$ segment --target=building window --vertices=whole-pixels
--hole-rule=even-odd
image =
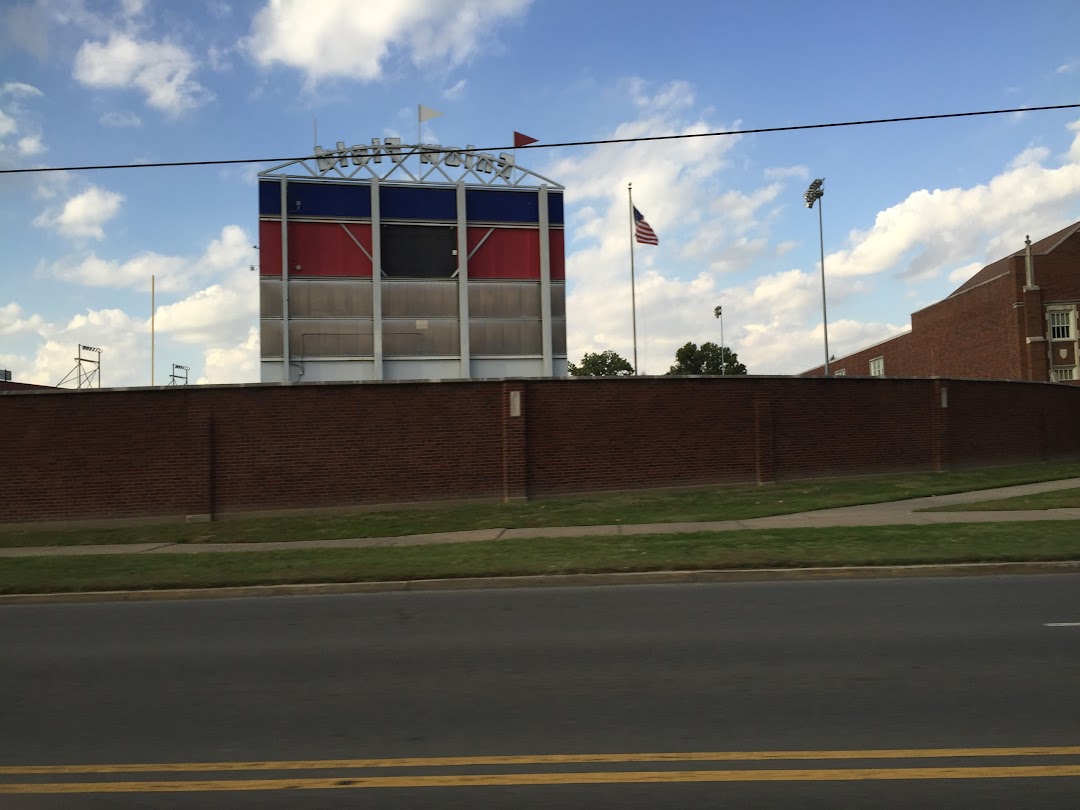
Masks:
[[[834,372],[834,376],[846,376],[846,369],[842,368],[840,369],[839,369]]]
[[[1071,339],[1071,311],[1052,311],[1049,313],[1051,340],[1067,339]]]
[[[878,357],[870,360],[869,367],[871,376],[884,376],[884,357]]]
[[[1053,376],[1054,380],[1059,382],[1063,381],[1074,380],[1074,368],[1059,368],[1053,370]]]

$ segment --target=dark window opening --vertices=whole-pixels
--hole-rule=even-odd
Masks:
[[[388,277],[425,278],[449,278],[456,272],[458,258],[456,254],[457,226],[381,225],[382,271]]]

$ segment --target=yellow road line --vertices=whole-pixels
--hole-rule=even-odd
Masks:
[[[657,762],[743,762],[785,760],[796,761],[904,759],[979,757],[1080,756],[1080,745],[1050,747],[826,750],[633,753],[568,754],[402,758],[164,763],[102,764],[98,765],[28,765],[0,766],[0,775],[97,774],[195,772],[211,772],[440,767]]]
[[[837,781],[1080,777],[1080,765],[931,768],[811,769],[614,772],[457,775],[378,776],[374,777],[236,780],[0,784],[0,794],[60,794],[194,792],[352,789],[507,786],[722,782]]]

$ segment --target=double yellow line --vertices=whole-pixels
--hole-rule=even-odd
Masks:
[[[1080,757],[1080,746],[1051,747],[901,749],[647,753],[558,754],[529,756],[481,756],[387,759],[361,759],[62,765],[0,766],[0,794],[58,794],[192,792],[492,786],[730,782],[901,780],[1080,777],[1080,763],[1060,764],[884,767],[727,769],[721,770],[616,770],[596,771],[550,770],[550,766],[593,764],[653,764],[858,761],[949,759],[991,759]],[[255,772],[336,771],[338,775],[289,778],[261,778],[20,782],[2,781],[11,776],[120,776],[130,774],[167,774],[254,773]],[[363,775],[354,772],[391,769],[504,768],[518,766],[549,767],[546,772],[505,772],[449,774]]]

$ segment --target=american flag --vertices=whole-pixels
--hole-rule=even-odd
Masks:
[[[640,212],[635,206],[633,212],[635,223],[635,239],[639,243],[654,245],[658,245],[659,240],[656,234]]]

